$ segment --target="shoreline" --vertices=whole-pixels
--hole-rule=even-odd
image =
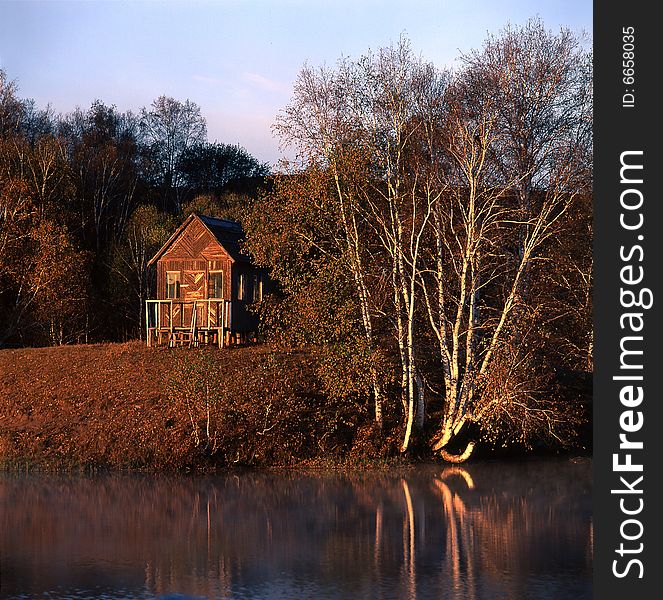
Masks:
[[[398,423],[378,436],[367,413],[358,414],[359,403],[335,408],[336,413],[327,412],[315,375],[315,353],[302,351],[276,352],[260,345],[219,350],[148,348],[140,341],[134,342],[0,350],[0,470],[12,472],[63,472],[87,474],[102,472],[204,474],[258,469],[373,470],[412,468],[419,464],[436,463],[435,457],[424,449],[402,456],[398,451]],[[201,360],[204,367],[211,365],[224,393],[217,401],[218,422],[204,422],[204,412],[192,414],[183,403],[174,400],[173,385],[188,385],[190,379],[174,377],[192,360]],[[591,447],[565,450],[489,452],[479,452],[471,463],[487,460],[511,461],[546,456],[591,456]],[[211,424],[218,429],[205,439],[192,435],[191,425],[198,421],[202,433]],[[268,425],[266,419],[273,405],[281,410]]]

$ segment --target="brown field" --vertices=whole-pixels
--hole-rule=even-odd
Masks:
[[[172,417],[165,390],[165,380],[160,374],[167,370],[174,356],[166,350],[147,349],[139,341],[130,343],[0,350],[0,460],[32,462],[45,467],[68,466],[76,464],[122,466],[173,466],[183,458],[172,453],[182,442],[181,428],[166,426]]]
[[[107,468],[167,470],[237,465],[293,464],[343,449],[344,442],[352,443],[347,434],[320,413],[320,397],[315,392],[315,380],[309,355],[290,353],[273,354],[261,346],[217,350],[146,348],[140,341],[121,344],[106,344],[1,350],[0,358],[0,464],[15,468]],[[169,379],[185,361],[204,354],[213,361],[216,381],[221,383],[225,394],[212,412],[211,428],[214,446],[205,442],[206,414],[202,408],[196,418],[202,438],[197,445],[192,435],[192,420],[182,402],[172,400],[168,392]],[[322,435],[317,431],[323,422],[334,427],[332,434]],[[327,446],[315,441],[323,437]]]
[[[374,430],[369,402],[361,399],[333,400],[322,395],[316,355],[313,351],[271,351],[267,346],[191,349],[146,348],[141,342],[0,350],[0,469],[57,469],[204,470],[241,466],[377,466],[398,461],[399,423],[393,423],[380,435]],[[591,448],[590,418],[586,429],[574,451]],[[567,386],[574,396],[585,396],[592,391]],[[211,403],[206,403],[202,390],[210,390]]]

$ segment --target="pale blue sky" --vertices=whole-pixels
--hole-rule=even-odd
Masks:
[[[209,141],[243,144],[257,158],[273,163],[282,155],[269,129],[278,111],[288,103],[292,83],[304,62],[333,65],[341,55],[354,57],[397,40],[402,31],[410,38],[414,51],[441,67],[450,66],[460,52],[480,47],[488,32],[497,32],[508,23],[520,24],[537,15],[553,31],[562,26],[592,34],[592,0],[464,0],[447,1],[308,0],[124,1],[0,0],[0,67],[18,83],[20,96],[34,98],[40,107],[50,103],[57,112],[67,112],[79,106],[87,109],[95,98],[135,112],[162,94],[197,102],[207,120]]]

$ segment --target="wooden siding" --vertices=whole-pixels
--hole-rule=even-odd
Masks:
[[[219,257],[228,258],[229,256],[207,228],[198,220],[194,218],[178,237],[166,251],[160,259],[181,259],[205,257],[209,260]],[[208,254],[211,256],[204,256]]]
[[[206,274],[205,270],[184,270],[183,273],[181,286],[181,291],[182,299],[187,300],[203,300],[206,296]]]
[[[166,299],[166,271],[178,271],[181,275],[181,299],[200,299],[208,297],[208,280],[210,271],[224,271],[224,297],[230,298],[232,290],[231,273],[231,265],[232,261],[229,255],[204,225],[197,220],[193,220],[165,252],[157,262],[157,299]]]
[[[261,269],[242,263],[233,263],[232,281],[233,325],[233,329],[240,332],[247,332],[256,331],[257,327],[257,318],[255,314],[249,310],[253,302],[253,276],[258,274],[263,276],[263,295],[269,291],[268,286],[267,273],[265,269]],[[245,278],[245,294],[243,299],[238,299],[237,295],[238,277],[241,273]]]

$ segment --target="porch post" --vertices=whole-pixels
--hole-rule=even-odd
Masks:
[[[149,301],[145,299],[145,311],[146,333],[146,341],[147,347],[150,347],[149,325]]]

